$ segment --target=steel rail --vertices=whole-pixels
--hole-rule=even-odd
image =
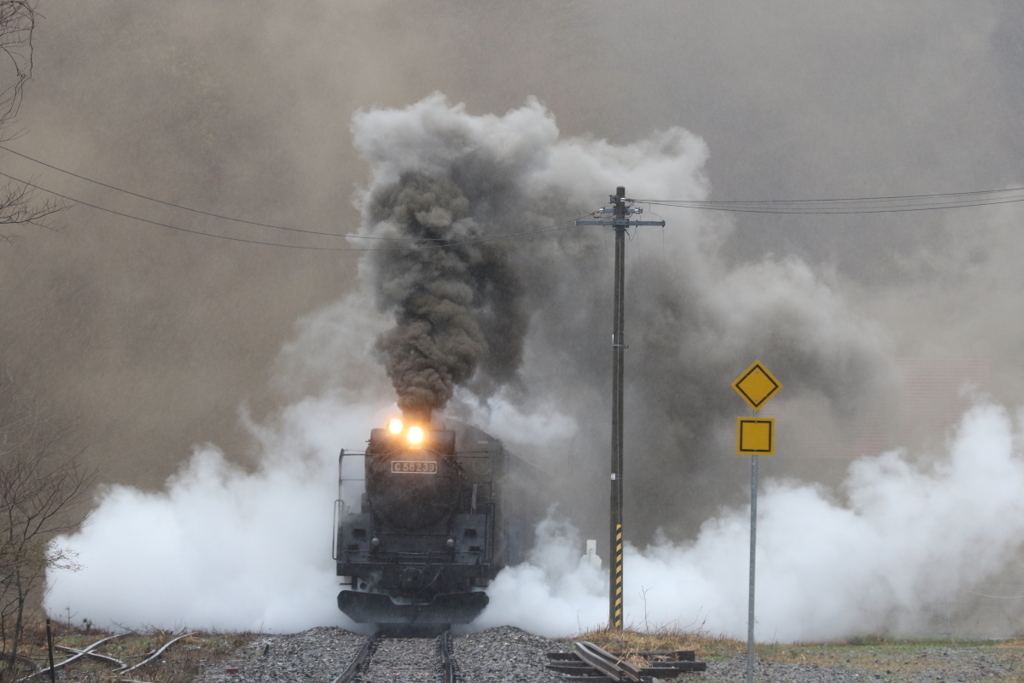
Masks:
[[[65,650],[74,653],[85,655],[104,660],[114,663],[123,668],[128,666],[126,663],[111,656],[96,652],[86,651],[66,646],[56,645],[57,649]]]
[[[174,643],[192,635],[192,633],[188,632],[169,641],[151,655],[151,656],[139,663],[127,668],[123,668],[115,671],[112,673],[125,673],[132,671],[141,667],[157,658]]]
[[[446,630],[439,636],[438,643],[442,666],[442,683],[458,683],[457,666],[451,652],[452,643],[450,631]]]
[[[88,654],[90,654],[91,650],[103,643],[125,634],[117,634],[112,636],[106,637],[89,645],[80,652],[56,664],[52,667],[54,671]],[[41,674],[48,673],[52,668],[46,667],[16,681],[16,683],[30,679]]]
[[[608,652],[588,641],[576,641],[574,644],[576,653],[580,659],[612,680],[618,682],[630,681],[637,683],[641,682],[641,670],[629,662]]]
[[[346,670],[337,677],[331,683],[350,683],[357,675],[363,671],[363,666],[373,650],[381,635],[377,633],[368,637],[356,654]]]

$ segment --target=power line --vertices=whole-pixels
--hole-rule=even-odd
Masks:
[[[974,195],[993,194],[1024,191],[1024,187],[1013,187],[1010,188],[952,192],[946,193],[935,193],[904,195],[892,195],[838,198],[814,198],[779,200],[775,199],[757,200],[717,200],[717,203],[796,203],[880,201],[924,199],[955,197]],[[645,199],[641,200],[629,200],[639,202],[656,201]],[[662,200],[666,201],[692,201],[690,200]],[[716,203],[710,200],[705,203]]]
[[[73,203],[121,217],[151,225],[197,235],[236,242],[265,246],[314,251],[349,251],[359,252],[384,250],[388,247],[322,247],[307,245],[295,245],[222,235],[152,220],[88,202],[51,190],[0,171],[0,176]],[[464,245],[509,239],[515,239],[539,235],[574,227],[576,223],[575,218],[543,227],[523,231],[456,240],[446,240],[442,238],[391,238],[405,242],[416,242],[421,250],[450,248]],[[390,239],[380,237],[376,239]],[[358,235],[352,237],[364,237]]]
[[[0,145],[0,150],[13,154],[32,162],[78,179],[109,189],[148,201],[206,216],[252,226],[261,227],[285,231],[324,236],[389,241],[415,241],[419,238],[392,237],[363,235],[352,233],[339,233],[318,231],[253,221],[202,210],[148,196],[96,180],[56,166]],[[422,238],[425,240],[438,238]]]
[[[690,209],[747,213],[800,215],[831,215],[888,213],[965,208],[1024,202],[1024,187],[1013,188],[907,195],[834,198],[742,200],[631,199],[626,201],[645,204]],[[379,236],[319,231],[254,221],[203,210],[149,196],[93,179],[0,145],[1,150],[53,170],[90,183],[144,200],[205,216],[252,226],[322,236],[388,241],[420,241],[429,240],[444,241],[443,238],[415,238]],[[256,243],[264,243],[258,240],[250,240]]]
[[[865,197],[808,199],[726,200],[639,199],[629,200],[637,203],[678,208],[745,213],[804,215],[824,215],[898,213],[915,211],[955,209],[1024,202],[1024,188],[1017,187],[997,190],[985,190],[943,193]]]
[[[48,189],[33,183],[17,178],[6,173],[0,172],[0,176],[74,203],[125,218],[155,226],[166,228],[187,233],[238,242],[267,246],[308,250],[351,251],[365,251],[372,250],[372,248],[343,247],[320,247],[300,245],[291,245],[215,234],[143,218],[74,198]]]

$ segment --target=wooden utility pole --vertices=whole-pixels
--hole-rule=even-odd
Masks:
[[[577,220],[575,225],[611,225],[615,232],[614,300],[612,343],[613,351],[611,469],[610,477],[611,489],[610,551],[609,574],[610,583],[609,600],[609,627],[620,630],[623,626],[623,436],[624,352],[626,348],[624,336],[624,288],[625,240],[627,229],[633,226],[665,226],[665,221],[651,221],[629,220],[629,215],[642,213],[642,209],[627,206],[624,187],[618,187],[615,195],[609,196],[612,207],[600,209],[597,213],[613,213],[613,219]]]

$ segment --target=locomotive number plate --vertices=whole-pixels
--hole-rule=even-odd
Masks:
[[[437,461],[393,461],[391,464],[391,473],[408,473],[437,474]]]

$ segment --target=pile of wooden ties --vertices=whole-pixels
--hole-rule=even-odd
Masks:
[[[611,653],[587,641],[576,641],[572,653],[548,653],[548,658],[553,661],[546,668],[566,675],[566,680],[578,683],[605,683],[609,681],[617,683],[650,683],[655,679],[676,678],[680,673],[706,671],[706,662],[696,662],[694,651],[654,651]],[[648,662],[648,667],[639,667],[623,658],[638,657]]]

